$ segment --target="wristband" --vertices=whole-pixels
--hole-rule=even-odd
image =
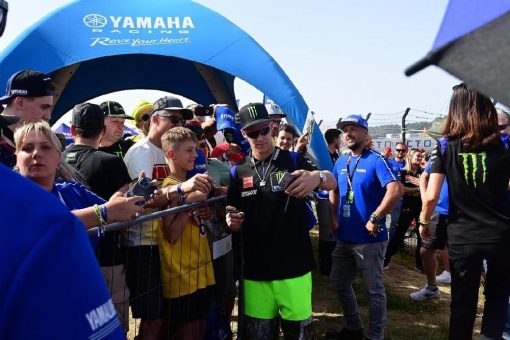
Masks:
[[[430,224],[430,222],[432,221],[423,219],[420,217],[418,221],[418,225],[426,225]]]
[[[179,195],[180,199],[180,205],[184,205],[186,200],[185,201],[186,195],[183,193],[182,188],[182,183],[179,183],[177,186],[177,191]]]
[[[107,217],[107,209],[106,204],[103,204],[100,206],[101,214],[102,219],[106,222],[108,220]]]

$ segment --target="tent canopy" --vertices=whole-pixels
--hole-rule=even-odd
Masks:
[[[4,86],[11,74],[21,69],[30,68],[51,74],[57,88],[52,121],[56,120],[76,104],[98,96],[120,90],[137,89],[155,89],[179,94],[204,105],[215,103],[225,103],[235,109],[237,105],[233,86],[235,77],[242,79],[274,100],[298,128],[303,127],[308,109],[304,99],[278,64],[263,48],[241,29],[219,14],[190,0],[148,0],[142,2],[138,0],[77,0],[46,16],[23,33],[0,56],[0,86]],[[317,128],[311,144],[322,168],[332,169],[324,140]]]

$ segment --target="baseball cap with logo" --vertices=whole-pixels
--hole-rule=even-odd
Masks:
[[[280,118],[284,118],[288,116],[281,110],[281,109],[277,104],[273,103],[270,103],[265,105],[267,110],[270,117],[275,116]]]
[[[47,75],[40,72],[29,69],[17,72],[12,75],[7,82],[6,92],[4,96],[0,98],[0,103],[5,104],[12,98],[20,96],[21,97],[34,97],[55,96],[55,88],[49,75]]]
[[[351,125],[356,125],[365,129],[368,130],[368,124],[366,120],[360,115],[349,115],[343,119],[337,124],[337,128],[341,130],[346,126]]]
[[[240,123],[242,129],[246,129],[255,124],[265,122],[269,122],[271,121],[269,117],[268,112],[264,104],[260,103],[249,103],[241,108],[238,114]]]
[[[223,130],[228,128],[235,129],[235,113],[229,108],[225,106],[218,106],[215,111],[215,115],[216,123],[217,130]]]
[[[193,118],[193,114],[192,110],[184,108],[182,104],[181,100],[176,97],[172,96],[166,96],[159,99],[154,103],[152,108],[153,114],[157,112],[161,116],[167,116],[171,114],[165,113],[164,110],[174,110],[181,111],[184,119],[189,120]]]
[[[100,106],[95,104],[89,103],[82,103],[75,106],[72,113],[72,120],[71,124],[75,127],[93,134],[101,131],[104,127],[104,119],[105,117],[103,111]]]
[[[107,101],[100,104],[100,105],[105,117],[117,118],[121,118],[133,120],[134,118],[126,114],[124,108],[118,102],[112,101]]]

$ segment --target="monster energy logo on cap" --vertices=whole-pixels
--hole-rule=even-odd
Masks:
[[[475,188],[481,184],[485,183],[487,175],[486,152],[482,152],[480,153],[459,153],[459,157],[462,158],[462,161],[464,169],[464,176],[467,184],[470,185],[471,181],[471,184]]]
[[[264,104],[260,103],[251,103],[244,106],[239,110],[238,117],[242,128],[245,129],[252,125],[259,123],[265,122],[269,122],[270,120],[268,112]]]
[[[254,106],[252,106],[247,108],[250,116],[253,120],[254,119],[257,117],[257,108]]]

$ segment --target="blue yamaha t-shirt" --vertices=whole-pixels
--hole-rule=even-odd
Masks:
[[[105,200],[86,188],[83,184],[76,182],[68,182],[60,180],[56,180],[52,193],[62,201],[62,202],[70,211],[90,207],[96,204],[100,205],[105,203]],[[90,242],[94,250],[96,249],[99,242],[99,238],[96,233],[93,235],[89,235]]]
[[[441,189],[440,194],[435,210],[438,214],[444,215],[448,215],[449,207],[448,183],[445,175],[444,180]],[[430,164],[431,164],[430,160],[428,161],[426,165],[425,170],[426,173],[430,174]]]
[[[381,218],[383,223],[380,226],[383,230],[374,237],[368,234],[365,226],[370,216],[381,203],[386,192],[386,185],[393,181],[398,181],[387,161],[378,153],[372,150],[368,150],[363,152],[361,156],[342,155],[336,162],[333,173],[338,183],[340,196],[339,209],[337,214],[338,220],[339,230],[337,234],[337,240],[361,244],[387,241],[388,235],[385,223],[385,218]],[[347,199],[348,186],[347,165],[350,157],[349,168],[352,180],[354,203],[349,205],[349,213],[345,214]]]
[[[394,159],[389,159],[388,162],[393,172],[397,178],[399,178],[401,169],[405,166],[405,161],[401,162]]]
[[[0,257],[2,261],[0,268],[0,339],[124,339],[123,331],[83,225],[55,196],[0,164],[0,183],[4,194],[0,196],[0,210],[2,218],[0,229]]]

